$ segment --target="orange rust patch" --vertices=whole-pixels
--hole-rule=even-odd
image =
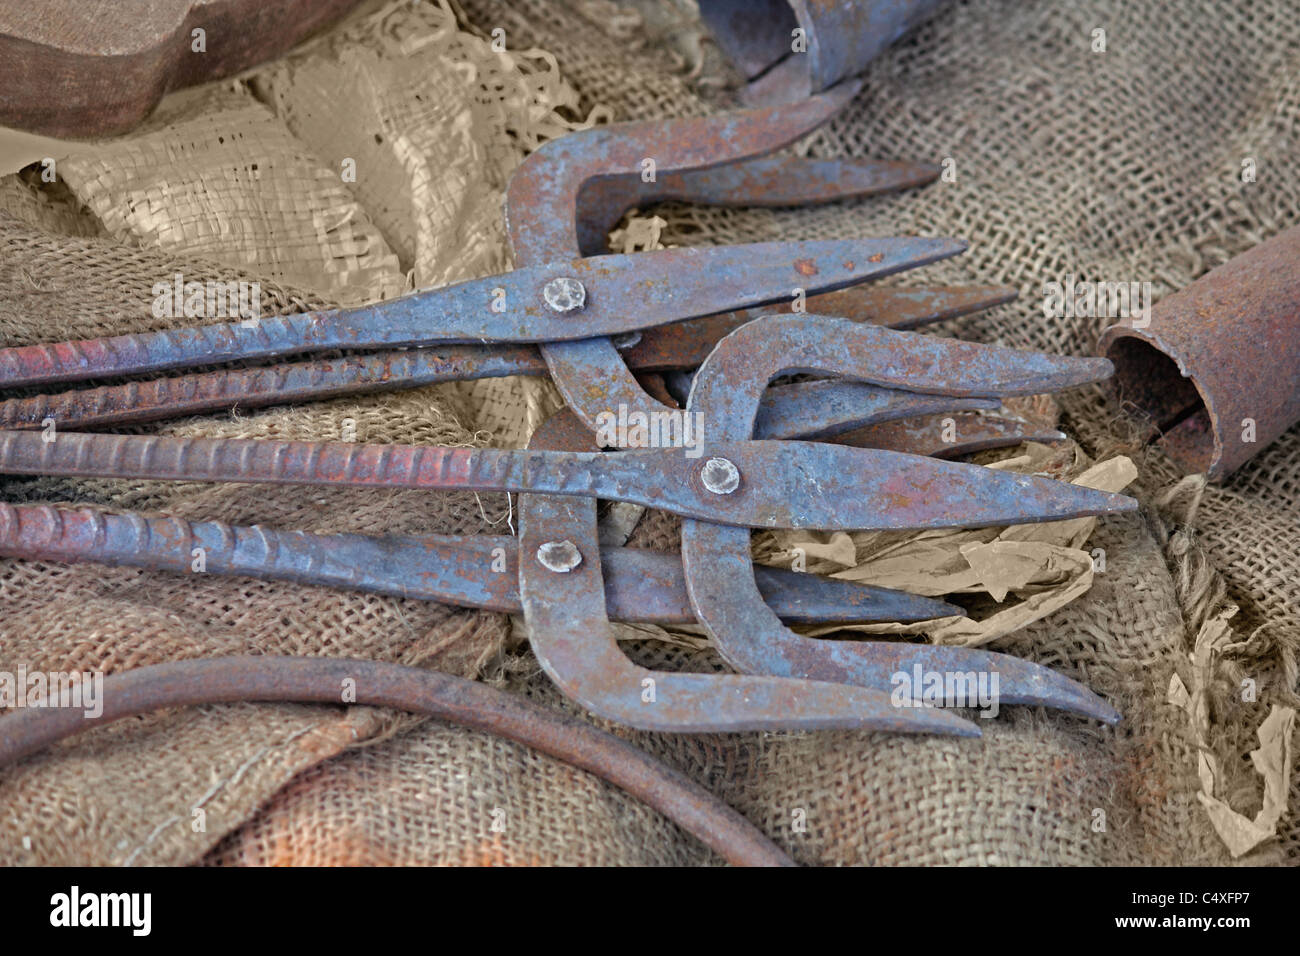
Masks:
[[[814,260],[805,258],[795,260],[794,267],[796,271],[805,276],[812,276],[818,274],[819,271]]]
[[[868,256],[868,261],[875,263],[881,262],[884,258],[883,253],[878,253],[874,255],[869,257]]]

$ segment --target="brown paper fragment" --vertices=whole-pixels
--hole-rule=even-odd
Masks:
[[[1168,703],[1181,708],[1186,709],[1190,702],[1190,696],[1185,685],[1177,673],[1174,673],[1171,677],[1166,699]]]
[[[801,570],[807,570],[807,562],[828,562],[841,568],[852,568],[856,563],[856,546],[851,536],[844,532],[835,532],[823,535],[825,540],[819,540],[815,537],[810,538],[791,550],[791,561]]]
[[[1043,542],[1030,542],[998,540],[987,544],[972,543],[963,545],[959,550],[962,556],[978,576],[980,585],[999,603],[1005,600],[1008,592],[1024,590],[1036,582],[1043,584],[1043,571],[1052,564],[1058,548]],[[1059,577],[1053,584],[1062,583]]]
[[[1245,817],[1215,795],[1220,789],[1222,766],[1209,744],[1211,722],[1209,690],[1217,663],[1224,657],[1244,648],[1249,642],[1236,641],[1228,621],[1237,614],[1237,606],[1229,604],[1204,621],[1198,632],[1193,652],[1190,656],[1192,685],[1190,693],[1177,672],[1171,676],[1167,700],[1187,711],[1198,746],[1197,773],[1202,790],[1197,795],[1215,829],[1234,858],[1241,857],[1277,834],[1278,824],[1286,811],[1293,760],[1292,736],[1295,725],[1295,710],[1273,704],[1268,716],[1256,731],[1261,746],[1250,754],[1255,770],[1264,780],[1263,806],[1253,819]]]
[[[1218,765],[1213,757],[1202,751],[1201,778],[1204,792],[1197,794],[1212,823],[1234,858],[1238,858],[1277,834],[1277,826],[1288,805],[1288,791],[1294,755],[1292,742],[1296,713],[1292,708],[1273,705],[1268,716],[1256,732],[1261,746],[1250,754],[1255,770],[1264,780],[1263,806],[1252,820],[1238,813],[1225,802],[1213,796],[1213,778]]]
[[[1055,611],[1087,592],[1093,582],[1094,557],[1082,547],[1097,525],[1094,518],[976,529],[940,529],[918,532],[841,532],[831,535],[797,532],[769,533],[756,541],[757,561],[792,568],[801,556],[807,564],[801,570],[931,597],[955,594],[986,594],[1001,604],[1012,594],[1019,600],[982,619],[959,617],[907,624],[885,623],[800,629],[800,633],[814,636],[836,632],[909,635],[926,633],[934,643],[978,646],[997,639]],[[1120,492],[1137,477],[1136,468],[1128,458],[1118,457],[1086,467],[1076,453],[1073,482],[1099,490]],[[994,469],[1033,474],[1045,469],[1054,470],[1070,462],[1058,449],[1027,442],[1020,454],[988,465]]]
[[[1057,542],[1073,548],[1080,548],[1096,529],[1097,517],[1086,517],[1076,519],[1038,524],[1023,524],[1007,528],[998,536],[1002,540],[1033,540]],[[1137,468],[1129,458],[1121,456],[1095,464],[1073,479],[1072,483],[1099,491],[1121,492],[1138,477]]]

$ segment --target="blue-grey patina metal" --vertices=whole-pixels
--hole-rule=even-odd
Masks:
[[[946,0],[699,0],[701,17],[721,50],[750,82],[742,98],[751,103],[797,102],[859,74],[871,60],[934,14]]]
[[[882,684],[886,670],[911,662],[966,670],[998,668],[1005,700],[1040,703],[1110,720],[1113,715],[1084,688],[1029,663],[964,649],[792,640],[779,621],[911,620],[959,610],[943,602],[752,568],[747,551],[748,528],[869,529],[939,528],[1060,519],[1127,510],[1130,499],[1051,481],[901,453],[926,445],[925,415],[987,416],[983,440],[1015,441],[1033,431],[991,414],[1001,397],[1070,388],[1108,375],[1108,362],[1031,353],[893,331],[1006,300],[1007,290],[883,290],[868,297],[848,287],[962,252],[960,240],[908,237],[671,250],[627,256],[596,256],[604,231],[631,205],[665,199],[771,203],[827,201],[925,182],[935,171],[916,165],[767,157],[842,108],[855,90],[844,85],[801,104],[743,111],[708,118],[610,126],[569,135],[536,151],[512,179],[506,209],[518,270],[361,309],[0,352],[0,384],[35,384],[336,349],[417,345],[418,355],[401,351],[119,385],[2,406],[26,426],[41,400],[93,424],[144,420],[166,404],[207,410],[242,394],[312,397],[365,384],[540,373],[542,359],[571,405],[522,451],[82,434],[61,428],[54,443],[34,431],[0,430],[0,473],[510,491],[521,493],[521,542],[299,534],[127,515],[11,509],[0,516],[6,553],[183,570],[183,557],[202,546],[217,573],[250,574],[523,611],[538,659],[565,691],[605,716],[642,727],[679,730],[806,729],[837,726],[975,735],[976,727],[952,713],[892,706]],[[728,658],[755,673],[743,676],[652,674],[629,663],[608,628],[611,614],[618,619],[701,620],[716,630]],[[598,499],[666,509],[686,517],[689,560],[599,547],[595,507]],[[596,450],[593,430],[615,413],[700,416],[696,436],[646,448],[616,437],[614,454]],[[633,374],[696,365],[721,338],[693,383],[687,409],[674,409],[651,397]],[[867,321],[849,322],[819,313],[753,314],[753,306],[780,301],[833,308]],[[837,378],[767,387],[774,376],[792,371]],[[791,440],[847,434],[875,448]],[[492,571],[484,549],[505,554],[505,578]]]
[[[518,594],[518,539],[513,536],[475,535],[372,535],[284,531],[263,526],[247,526],[44,505],[0,505],[0,555],[65,562],[122,565],[186,574],[195,572],[196,553],[202,555],[202,573],[289,581],[515,613],[522,611]],[[773,568],[756,568],[756,580],[765,600],[783,621],[812,624],[881,620],[923,620],[964,613],[961,608],[945,602],[892,590]],[[694,624],[679,556],[646,549],[602,548],[607,603],[613,620],[660,624]]]

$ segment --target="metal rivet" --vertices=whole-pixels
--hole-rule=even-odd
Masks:
[[[706,489],[712,493],[724,495],[733,493],[740,485],[740,473],[736,465],[726,458],[714,457],[706,461],[701,472],[701,479]]]
[[[632,331],[634,332],[622,333],[611,338],[612,343],[616,349],[621,350],[630,348],[638,344],[642,338],[642,334],[638,331]]]
[[[560,277],[551,280],[544,285],[543,296],[549,308],[556,312],[564,314],[580,310],[585,307],[586,290],[582,283],[574,277]]]
[[[568,539],[557,542],[553,541],[544,543],[538,548],[536,556],[539,563],[548,570],[558,573],[567,573],[579,566],[582,561],[582,556],[575,544]]]

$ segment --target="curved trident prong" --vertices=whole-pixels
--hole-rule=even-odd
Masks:
[[[526,264],[593,252],[622,213],[633,205],[670,199],[733,205],[825,202],[921,184],[936,177],[935,167],[851,159],[828,161],[790,157],[759,159],[819,127],[851,100],[859,85],[849,82],[799,104],[731,112],[711,117],[615,124],[577,132],[549,142],[530,155],[513,175],[506,195],[506,220],[517,263]],[[662,407],[641,388],[609,338],[546,345],[542,350],[554,380],[571,408],[590,429],[598,429],[602,414],[624,409],[649,413]],[[962,252],[966,245],[955,240],[898,239],[881,248],[887,259],[872,278]],[[647,162],[654,166],[647,179]]]
[[[618,647],[608,617],[601,567],[596,500],[525,494],[521,499],[520,542],[520,596],[532,648],[546,673],[567,695],[600,716],[643,729],[683,732],[856,728],[978,737],[979,729],[970,722],[942,710],[905,710],[893,706],[886,692],[841,684],[779,677],[655,672],[635,665]],[[565,409],[535,432],[529,448],[590,449],[592,435]],[[543,558],[544,550],[562,546],[570,557],[562,565]]]
[[[640,727],[674,730],[871,727],[970,733],[968,725],[931,723],[933,712],[905,711],[886,703],[888,694],[815,681],[652,673],[631,665],[608,630],[594,501],[530,494],[521,499],[520,593],[534,651],[551,677],[570,695],[595,712]],[[570,251],[591,251],[600,229],[580,229],[579,221],[608,227],[631,201],[625,184],[639,180],[642,159],[653,158],[666,178],[639,188],[638,201],[674,197],[743,203],[756,198],[743,173],[759,168],[741,161],[728,178],[710,180],[694,171],[775,150],[825,120],[851,96],[854,88],[842,88],[795,107],[758,110],[707,119],[608,127],[572,135],[547,145],[527,160],[511,182],[506,216],[520,265]],[[632,411],[651,411],[656,403],[641,389],[608,338],[544,347],[547,362],[572,411],[535,437],[535,444],[588,447],[591,439],[581,428],[598,429],[601,415],[621,405]],[[1061,358],[1036,365],[1023,359],[1005,366],[1022,377],[971,393],[977,398],[1024,390],[1039,391],[1103,377],[1109,366]],[[895,247],[881,249],[882,274],[940,258],[961,246],[925,253],[925,240],[898,240]],[[1003,669],[1013,685],[1051,684],[1052,673],[1009,658]],[[820,184],[797,198],[839,198],[845,194],[824,167],[807,167]],[[1058,705],[1087,711],[1089,702],[1074,707],[1069,696],[1075,685],[1065,682],[1037,696]],[[570,561],[549,566],[541,560],[544,548],[565,547]],[[1038,503],[1049,513],[1059,491],[1048,486]],[[905,369],[880,383],[908,387]],[[999,656],[970,652],[965,657],[987,662]],[[771,167],[762,167],[757,180],[770,184]],[[818,317],[798,316],[796,326],[818,323]],[[755,404],[769,378],[757,382]],[[589,207],[606,203],[603,216]],[[753,434],[752,414],[743,432]],[[751,381],[744,378],[737,388],[743,392]],[[751,566],[743,576],[753,585]],[[747,562],[748,534],[743,532]]]
[[[829,318],[814,322],[777,316],[747,325],[723,339],[695,375],[687,411],[703,413],[703,428],[709,443],[751,436],[764,387],[777,375],[795,372],[818,372],[841,375],[884,386],[960,396],[992,396],[1052,391],[1108,374],[1105,360],[1075,360],[859,325]],[[1088,689],[1041,666],[1007,655],[966,648],[887,642],[826,641],[802,637],[787,629],[761,601],[754,581],[748,530],[686,519],[682,532],[683,561],[691,604],[725,659],[743,672],[842,682],[888,691],[896,674],[916,667],[938,673],[999,673],[999,702],[1047,705],[1115,723],[1120,714]],[[877,526],[893,528],[957,527],[1040,521],[1129,510],[1134,500],[1059,482],[986,470],[957,501],[944,497],[959,469],[973,468],[908,455],[912,463],[900,469],[897,453],[877,452],[895,475],[908,475],[907,487],[899,481],[899,507]],[[770,482],[779,476],[739,475],[740,482]]]
[[[520,596],[533,650],[546,672],[570,696],[597,714],[648,730],[701,731],[849,728],[978,735],[978,727],[951,714],[899,711],[883,693],[835,684],[777,678],[651,672],[632,663],[619,649],[610,628],[601,573],[596,502],[533,494],[521,496]],[[710,178],[707,168],[772,152],[820,124],[850,99],[855,89],[845,88],[794,108],[748,111],[713,118],[619,125],[573,134],[550,143],[529,157],[512,179],[507,199],[507,219],[517,261],[521,265],[591,246],[631,203],[673,196],[744,204],[765,194],[746,182],[743,162],[723,179]],[[534,434],[530,447],[590,448],[601,414],[619,408],[648,412],[658,405],[639,385],[608,338],[600,338],[542,350],[552,374],[571,407]],[[920,240],[901,240],[880,248],[881,274],[932,260],[963,249]],[[831,168],[808,166],[827,199],[847,195]],[[657,163],[655,179],[641,188],[627,184],[640,181],[644,158]],[[792,161],[762,168],[761,182],[770,187],[774,168],[790,175]],[[553,548],[563,548],[568,558],[563,564],[541,560]]]
[[[835,201],[921,185],[936,178],[939,170],[932,165],[855,159],[821,160],[792,156],[766,157],[819,127],[849,103],[860,87],[854,80],[794,104],[730,112],[710,117],[613,124],[570,134],[545,144],[524,161],[510,180],[505,207],[506,222],[518,266],[569,256],[603,253],[606,234],[624,212],[635,206],[672,199],[715,205],[803,205]],[[609,337],[543,344],[541,350],[553,378],[569,406],[589,429],[596,430],[609,415],[662,412],[664,407],[641,387]],[[966,250],[963,240],[901,237],[880,240],[880,251],[869,258],[878,266],[870,275],[856,272],[851,282],[861,282],[930,263]],[[861,305],[860,289],[822,292],[808,308],[854,318]],[[872,395],[843,382],[840,397],[847,414],[825,424],[853,426],[858,407],[872,404]],[[962,295],[976,290],[917,290],[923,296]],[[724,328],[709,318],[684,321],[681,325]],[[819,431],[818,425],[802,431],[783,430],[782,438]],[[1013,426],[998,437],[1002,443],[1015,440]],[[996,300],[985,296],[981,307]]]

